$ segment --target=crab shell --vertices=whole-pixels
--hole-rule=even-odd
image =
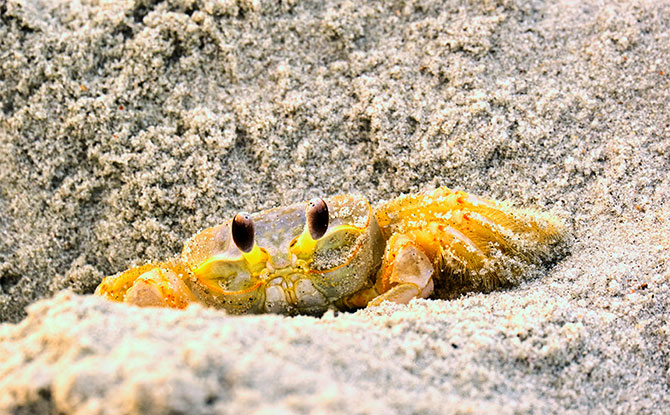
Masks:
[[[233,241],[230,221],[201,231],[186,242],[180,258],[192,275],[184,281],[201,303],[225,309],[234,314],[248,313],[321,314],[337,301],[372,285],[383,256],[384,241],[371,206],[363,196],[341,195],[325,199],[329,209],[329,224],[327,232],[317,240],[312,239],[306,227],[306,203],[300,203],[256,213],[251,216],[255,225],[255,245],[249,254],[240,250]]]

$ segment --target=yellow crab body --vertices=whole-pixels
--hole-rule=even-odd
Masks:
[[[433,191],[403,196],[382,204],[374,210],[363,196],[342,195],[318,201],[323,205],[314,206],[312,201],[274,209],[234,219],[221,225],[202,230],[186,242],[180,257],[164,262],[144,265],[104,279],[95,293],[113,300],[144,306],[164,306],[182,308],[195,301],[236,314],[249,313],[320,314],[330,308],[347,309],[376,305],[384,300],[405,303],[414,298],[426,298],[434,294],[445,299],[472,290],[487,291],[515,283],[528,269],[555,256],[564,238],[561,222],[549,215],[513,208],[501,203],[441,187]]]

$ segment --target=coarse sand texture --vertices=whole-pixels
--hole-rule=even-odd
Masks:
[[[15,414],[415,414],[663,414],[670,405],[670,1],[557,0],[338,1],[212,0],[124,1],[0,0],[0,413]],[[131,307],[90,295],[104,277],[143,263],[173,257],[196,231],[228,221],[239,211],[255,212],[314,198],[354,192],[376,203],[441,185],[563,217],[571,236],[570,254],[517,285],[487,293],[475,292],[446,300],[416,300],[407,305],[388,304],[351,313],[327,312],[323,317],[235,316],[196,305],[183,310]]]

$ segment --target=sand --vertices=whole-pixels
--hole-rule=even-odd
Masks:
[[[377,2],[212,0],[155,2],[9,1],[0,4],[0,322],[0,413],[146,414],[461,413],[660,414],[670,406],[670,1],[455,1]],[[196,306],[183,311],[135,308],[89,296],[103,276],[178,253],[184,240],[200,229],[226,220],[241,210],[254,211],[316,197],[356,191],[375,201],[441,185],[548,211],[565,217],[574,237],[570,254],[540,276],[509,289],[450,300],[425,300],[321,317],[233,316]]]

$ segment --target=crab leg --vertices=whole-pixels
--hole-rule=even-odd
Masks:
[[[530,264],[538,264],[551,255],[552,246],[563,238],[562,225],[558,220],[549,215],[528,210],[512,208],[503,203],[485,199],[460,191],[454,192],[443,186],[433,191],[403,196],[392,200],[377,208],[376,217],[383,234],[388,240],[381,271],[374,286],[361,294],[370,299],[369,305],[374,306],[386,300],[405,304],[413,298],[424,298],[432,294],[436,282],[440,284],[436,289],[441,296],[455,295],[473,289],[487,291],[513,283]],[[361,304],[361,298],[350,298],[349,303]],[[371,296],[372,291],[379,294],[375,297]]]

